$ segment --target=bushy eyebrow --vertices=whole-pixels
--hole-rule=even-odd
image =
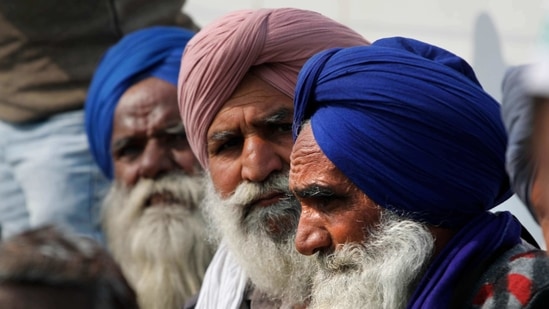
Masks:
[[[126,137],[121,137],[115,140],[111,146],[111,153],[114,153],[119,150],[125,147],[133,141],[143,139],[143,137],[139,136],[124,136]],[[154,134],[156,136],[163,134],[168,134],[172,135],[177,134],[185,134],[185,129],[182,123],[178,122],[176,124],[169,126]]]
[[[277,124],[286,120],[291,116],[293,115],[293,111],[287,108],[282,108],[277,110],[273,113],[264,118],[260,121],[260,123],[269,124]]]
[[[165,128],[163,131],[166,133],[171,134],[183,134],[185,133],[185,129],[182,123],[180,122],[176,124]]]
[[[124,138],[120,138],[115,141],[114,142],[111,146],[111,153],[113,154],[121,149],[122,149],[128,145],[132,139],[131,137],[122,137]]]
[[[285,108],[281,108],[270,114],[265,117],[255,121],[254,126],[261,126],[279,124],[287,120],[293,113],[292,109]],[[222,131],[218,131],[211,134],[208,138],[208,142],[212,142],[223,141],[230,139],[238,135],[238,133],[232,130],[224,130]]]
[[[222,141],[227,140],[237,135],[235,132],[228,130],[224,130],[226,131],[219,131],[212,134],[209,138],[209,142]]]
[[[303,188],[298,188],[293,190],[294,195],[299,198],[305,199],[310,198],[330,198],[335,196],[336,194],[331,188],[319,185],[310,185]]]

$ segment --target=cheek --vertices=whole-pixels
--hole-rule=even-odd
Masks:
[[[356,213],[351,212],[349,213],[343,214],[340,216],[334,217],[330,220],[330,224],[329,231],[333,239],[334,245],[337,245],[347,243],[362,243],[365,239],[365,235],[364,231],[368,223],[361,219]]]
[[[369,203],[363,203],[357,208],[351,209],[333,217],[331,224],[330,234],[331,232],[335,244],[352,243],[362,243],[366,241],[368,237],[367,231],[370,229],[374,229],[379,223],[380,217],[380,213],[378,209],[369,205]]]
[[[175,161],[177,165],[187,173],[191,175],[196,175],[200,169],[200,165],[198,161],[190,149],[180,151],[174,149],[173,156]]]
[[[222,198],[226,198],[232,194],[235,190],[238,185],[242,180],[241,173],[241,169],[240,165],[236,162],[232,162],[210,158],[209,163],[209,170],[212,180],[218,194],[220,194]]]
[[[133,166],[128,164],[118,163],[114,162],[114,179],[115,179],[120,182],[127,186],[133,186],[137,182],[137,178],[136,167]]]

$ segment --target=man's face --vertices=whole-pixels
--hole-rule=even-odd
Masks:
[[[289,157],[292,145],[291,126],[292,128],[293,103],[291,99],[253,75],[248,75],[215,117],[207,133],[207,146],[210,174],[217,192],[225,199],[233,193],[239,184],[246,181],[260,183],[269,178],[271,174],[289,170]],[[274,203],[284,196],[271,192],[252,202],[256,207],[263,207]]]
[[[121,97],[116,108],[114,116],[111,144],[115,175],[115,179],[128,186],[134,186],[140,178],[154,179],[164,174],[177,170],[181,170],[190,175],[197,173],[197,162],[188,144],[183,126],[179,117],[176,87],[162,80],[155,78],[147,78],[130,87]]]
[[[129,88],[121,98],[115,111],[112,140],[112,149],[115,172],[115,182],[104,202],[103,223],[109,246],[137,293],[141,307],[145,309],[160,308],[180,308],[188,298],[198,291],[206,269],[213,255],[213,249],[207,241],[206,223],[198,206],[203,196],[202,177],[198,175],[197,161],[191,151],[178,113],[176,88],[167,82],[154,78],[148,78]]]
[[[247,273],[256,287],[273,297],[289,304],[302,304],[308,297],[312,273],[310,260],[296,252],[293,242],[300,211],[299,203],[292,197],[288,189],[289,156],[293,142],[291,133],[293,110],[293,103],[291,99],[254,76],[248,75],[217,115],[207,133],[207,145],[210,179],[206,194],[205,209],[214,228],[232,253],[239,264]]]
[[[290,189],[301,203],[302,211],[296,237],[296,246],[298,251],[306,255],[311,255],[317,252],[326,253],[334,252],[339,246],[348,242],[361,243],[365,241],[365,230],[379,224],[381,209],[359,189],[326,157],[314,139],[311,126],[307,125],[303,128],[296,142],[291,156],[292,162],[289,181]]]
[[[313,280],[311,302],[308,308],[404,308],[433,252],[434,240],[427,226],[397,215],[378,206],[353,184],[323,153],[314,139],[310,124],[306,125],[297,139],[291,156],[292,162],[290,173],[290,189],[301,202],[302,210],[295,243],[299,252],[306,255],[313,255],[316,259],[316,274]]]

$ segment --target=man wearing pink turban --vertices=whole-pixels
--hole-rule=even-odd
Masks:
[[[188,43],[183,55],[178,83],[178,96],[181,118],[187,125],[187,137],[191,148],[208,175],[205,209],[215,233],[219,248],[207,271],[195,308],[285,308],[298,307],[308,302],[312,273],[312,264],[309,258],[298,254],[294,246],[295,231],[301,211],[300,205],[288,191],[288,177],[292,139],[293,95],[298,73],[306,60],[316,53],[329,48],[368,45],[368,41],[351,29],[318,13],[299,9],[284,8],[237,11],[227,14],[205,27]]]

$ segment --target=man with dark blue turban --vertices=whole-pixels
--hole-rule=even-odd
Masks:
[[[296,238],[296,248],[304,255],[317,255],[318,272],[314,283],[311,308],[532,308],[545,302],[549,296],[549,261],[544,252],[521,240],[521,224],[508,212],[493,213],[489,211],[511,195],[505,169],[506,133],[500,117],[500,105],[482,89],[471,67],[462,59],[444,49],[415,40],[397,37],[379,40],[370,46],[328,50],[317,54],[307,62],[300,73],[296,89],[293,133],[296,140],[291,157],[290,188],[301,202],[302,210]]]
[[[206,269],[213,255],[213,249],[206,240],[206,226],[198,206],[203,195],[199,165],[188,144],[178,111],[176,86],[183,49],[194,33],[181,28],[171,27],[152,27],[129,34],[108,50],[100,62],[91,84],[85,107],[86,130],[93,156],[105,175],[115,181],[103,204],[102,225],[105,230],[109,247],[130,281],[136,290],[141,309],[172,309],[181,308],[188,298],[198,292]]]

